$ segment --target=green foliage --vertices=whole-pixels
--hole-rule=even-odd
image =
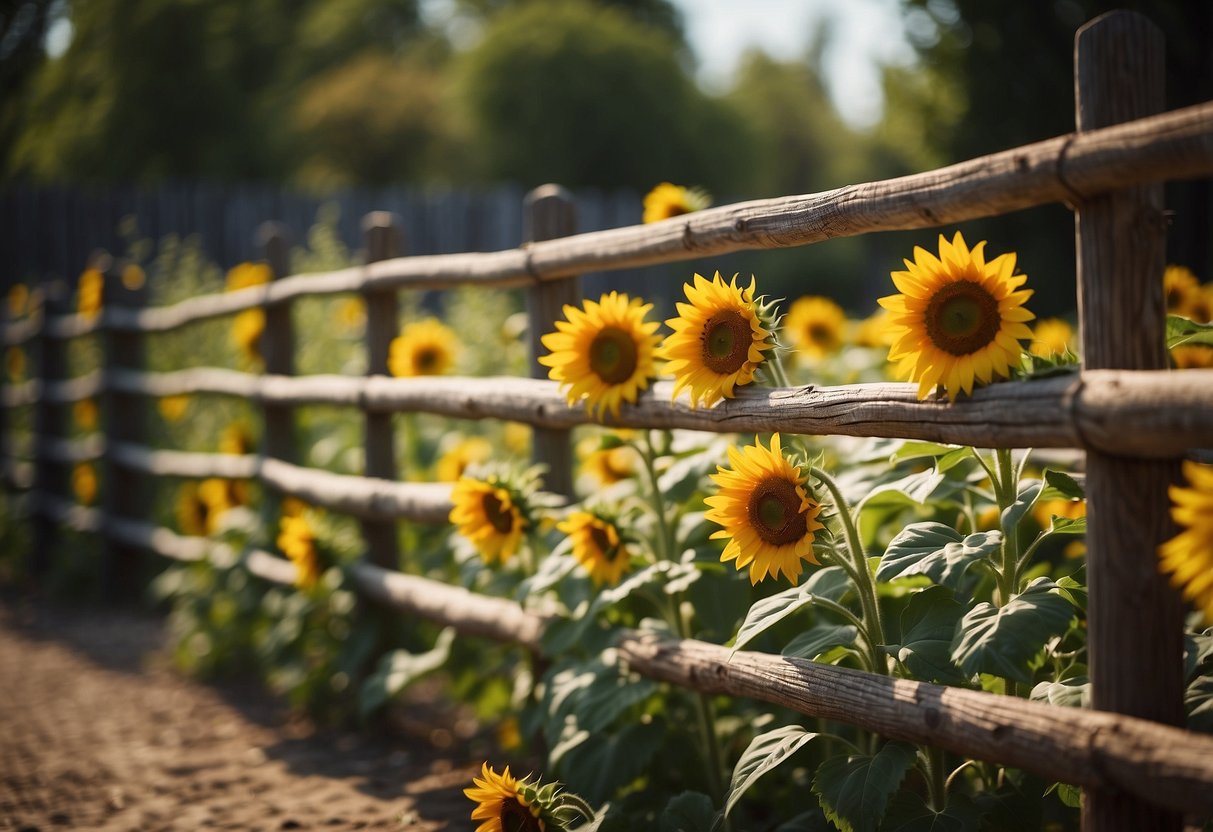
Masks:
[[[879,829],[889,800],[896,791],[915,760],[915,748],[909,744],[898,742],[886,743],[875,755],[847,755],[829,758],[818,767],[813,784],[813,792],[817,795],[828,818],[843,832],[874,832]]]
[[[748,789],[760,778],[790,758],[798,750],[818,736],[797,725],[788,725],[756,736],[742,754],[734,769],[723,811],[727,816]]]
[[[1006,605],[998,607],[987,602],[978,603],[963,617],[952,645],[951,659],[968,675],[986,673],[1010,678],[1025,683],[1030,683],[1029,663],[1040,653],[1049,638],[1064,634],[1074,616],[1074,609],[1068,600],[1056,592],[1057,585],[1049,578],[1037,578],[1021,593],[1012,597]]]
[[[1002,534],[996,531],[980,532],[965,536],[951,527],[935,522],[927,522],[908,525],[891,541],[882,559],[877,575],[878,581],[890,581],[900,578],[922,575],[930,579],[932,583],[959,589],[968,569],[975,564],[990,557],[999,550],[1002,544]]]

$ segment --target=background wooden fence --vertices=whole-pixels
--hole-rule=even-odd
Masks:
[[[957,402],[918,401],[911,385],[891,384],[748,391],[707,411],[671,401],[663,382],[617,420],[624,426],[906,437],[993,447],[1077,447],[1087,449],[1091,671],[1095,711],[1079,711],[744,651],[633,632],[623,634],[619,649],[632,670],[701,691],[747,696],[1083,786],[1085,828],[1178,830],[1182,811],[1213,815],[1213,738],[1182,730],[1180,608],[1155,564],[1154,548],[1170,534],[1166,488],[1185,449],[1213,446],[1213,371],[1164,372],[1160,180],[1213,176],[1213,103],[1157,115],[1159,44],[1154,28],[1137,15],[1116,13],[1084,26],[1077,39],[1078,132],[922,174],[823,193],[730,205],[659,223],[576,235],[567,193],[548,187],[528,196],[523,246],[491,253],[398,257],[399,221],[384,213],[365,219],[367,264],[331,273],[286,276],[282,228],[264,225],[259,236],[276,279],[267,285],[151,309],[109,273],[104,312],[93,321],[63,313],[62,300],[49,296],[42,319],[4,328],[6,344],[38,343],[38,379],[4,388],[4,406],[35,405],[36,451],[32,497],[44,540],[62,523],[102,534],[110,544],[109,569],[120,570],[135,548],[182,560],[243,558],[248,569],[269,581],[292,582],[294,567],[268,552],[239,553],[141,520],[140,489],[156,476],[255,478],[275,491],[363,519],[369,551],[353,572],[362,593],[393,608],[538,651],[545,621],[519,605],[394,571],[395,521],[446,522],[449,487],[395,481],[384,414],[411,411],[528,422],[540,429],[537,454],[556,465],[556,488],[568,483],[567,429],[588,420],[545,379],[395,379],[385,376],[385,341],[395,332],[395,291],[407,287],[526,286],[533,332],[547,329],[560,302],[578,297],[577,274],[759,248],[780,248],[877,230],[929,228],[1055,201],[1069,204],[1077,217],[1080,327],[1086,365],[1079,376],[994,385]],[[142,444],[141,425],[127,417],[136,398],[189,392],[247,397],[263,407],[267,440],[260,456],[150,450]],[[212,368],[150,374],[142,368],[142,335],[254,307],[267,309],[264,376]],[[304,296],[360,291],[368,300],[368,377],[293,376],[290,302]],[[290,457],[293,407],[309,403],[348,405],[366,413],[367,470],[358,478],[305,468]],[[110,497],[100,510],[75,506],[64,498],[67,465],[86,459],[104,460]],[[64,441],[64,404],[100,394],[106,398],[105,440]],[[95,376],[64,380],[63,339],[95,331],[104,337],[105,365]]]

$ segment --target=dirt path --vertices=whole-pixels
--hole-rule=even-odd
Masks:
[[[128,612],[32,608],[0,599],[0,830],[52,830],[68,828],[109,830],[288,829],[384,829],[423,832],[470,829],[470,804],[462,794],[475,768],[468,760],[437,751],[424,739],[319,731],[308,723],[289,720],[283,708],[258,691],[229,686],[211,687],[182,678],[164,668],[158,652],[162,635],[158,619]]]

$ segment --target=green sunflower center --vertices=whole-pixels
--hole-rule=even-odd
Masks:
[[[934,346],[954,356],[969,355],[987,346],[994,341],[1002,322],[997,300],[981,285],[972,281],[962,280],[947,284],[938,290],[929,302],[925,315],[926,332]]]
[[[543,827],[539,820],[531,814],[528,808],[519,803],[516,798],[502,800],[500,819],[502,832],[542,832]]]
[[[603,328],[594,338],[590,346],[589,364],[592,370],[606,384],[620,384],[632,377],[638,367],[638,351],[636,342],[630,333],[617,327],[608,326]]]
[[[801,510],[801,498],[793,482],[781,476],[770,476],[760,482],[751,494],[748,505],[749,524],[763,541],[774,546],[788,545],[802,539],[807,532],[807,522],[805,514]]]
[[[482,499],[482,506],[486,519],[500,534],[509,534],[514,529],[514,516],[512,511],[506,507],[494,493],[485,493]]]
[[[734,309],[727,309],[716,312],[705,324],[701,338],[702,347],[701,352],[704,365],[713,372],[723,375],[735,373],[741,369],[747,360],[752,340],[752,328],[750,322],[741,313]]]

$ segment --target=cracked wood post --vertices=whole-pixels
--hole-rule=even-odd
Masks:
[[[45,322],[68,311],[71,293],[65,280],[55,279],[42,284],[41,327],[36,340],[17,348],[28,350],[28,344],[33,342],[36,355],[36,376],[43,392],[34,403],[33,416],[34,445],[33,492],[62,498],[67,496],[68,473],[65,466],[52,460],[46,447],[67,434],[66,407],[49,399],[45,392],[51,383],[66,376],[66,343],[51,333]],[[35,580],[49,572],[52,564],[52,551],[57,538],[59,526],[55,520],[37,511],[32,519],[33,541],[30,571]]]
[[[1179,597],[1158,570],[1156,547],[1175,532],[1169,518],[1168,486],[1178,475],[1178,460],[1132,460],[1093,450],[1087,454],[1089,626],[1089,662],[1093,707],[1175,725],[1183,725],[1182,610]],[[1084,369],[1166,369],[1162,279],[1165,249],[1162,184],[1133,187],[1080,202],[1076,215],[1078,302]],[[1158,113],[1164,106],[1164,42],[1160,31],[1142,15],[1118,10],[1091,21],[1077,32],[1075,47],[1076,122],[1080,132]],[[1121,792],[1086,789],[1083,801],[1083,828],[1089,832],[1182,829],[1182,815]]]
[[[399,311],[398,292],[394,289],[381,289],[362,292],[366,312],[365,339],[367,354],[367,376],[389,376],[388,359],[391,341],[397,334]],[[364,416],[364,476],[394,481],[397,477],[396,452],[392,413],[365,411]],[[376,211],[367,214],[362,223],[366,249],[366,263],[372,263],[404,255],[402,219],[390,212]],[[383,568],[395,570],[398,566],[399,554],[396,522],[392,521],[363,520],[361,526],[370,561]]]
[[[527,305],[531,378],[548,378],[548,368],[538,363],[538,358],[548,352],[540,340],[543,335],[554,330],[554,321],[563,318],[563,307],[567,304],[577,305],[582,299],[577,275],[560,279],[540,282],[527,289]],[[559,185],[547,184],[533,190],[524,198],[524,244],[569,236],[576,232],[575,206],[571,193]],[[544,464],[549,468],[544,478],[546,490],[571,497],[573,493],[573,470],[569,430],[534,427],[532,431],[532,457],[534,462]]]
[[[294,338],[291,311],[291,302],[267,304],[264,308],[265,325],[260,341],[260,349],[266,375],[294,375]],[[291,462],[295,461],[295,429],[294,408],[289,405],[265,403],[263,407],[263,425],[262,452],[266,457]],[[270,221],[260,224],[256,234],[256,240],[271,270],[271,280],[283,279],[290,274],[289,249],[289,231],[283,223]],[[271,539],[276,539],[279,521],[281,495],[270,489],[266,489],[263,498],[262,520],[270,527]]]
[[[139,519],[147,507],[147,482],[138,470],[124,464],[113,453],[113,448],[121,442],[141,442],[146,440],[147,418],[145,396],[103,388],[104,426],[107,450],[104,459],[102,505],[106,519]],[[100,580],[103,598],[133,600],[138,598],[143,588],[140,572],[144,559],[141,547],[128,545],[106,534]],[[105,265],[97,264],[104,274],[104,308],[137,310],[146,305],[148,291],[142,271],[122,260],[115,260],[104,254]],[[146,348],[143,335],[136,331],[106,327],[101,330],[103,349],[103,376],[118,370],[143,371],[146,364]]]

